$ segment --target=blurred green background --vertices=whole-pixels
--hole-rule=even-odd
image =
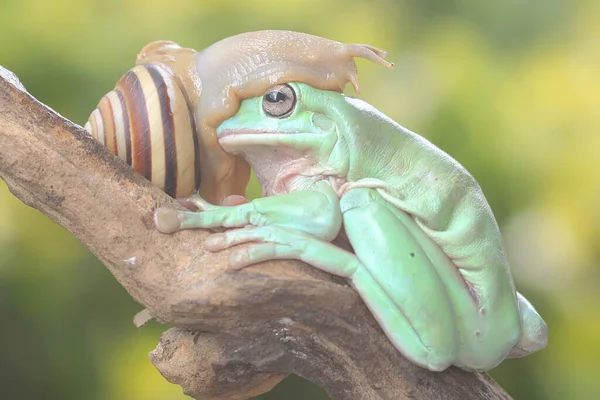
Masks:
[[[15,72],[33,95],[70,119],[82,124],[99,100],[131,65],[144,43],[165,38],[198,50],[232,34],[259,29],[299,30],[345,42],[368,43],[388,50],[398,69],[391,72],[362,60],[358,61],[363,92],[360,96],[409,128],[422,134],[461,162],[479,180],[503,230],[517,286],[533,302],[550,326],[549,348],[524,359],[506,361],[490,373],[516,399],[600,399],[600,231],[600,2],[596,0],[512,0],[491,2],[455,0],[329,1],[50,0],[0,0],[0,64]],[[2,183],[0,193],[0,399],[175,400],[184,398],[179,387],[165,382],[147,359],[164,327],[154,324],[137,330],[130,321],[139,308],[99,262],[66,231],[14,198]],[[319,389],[295,377],[286,381],[264,399],[327,399]]]

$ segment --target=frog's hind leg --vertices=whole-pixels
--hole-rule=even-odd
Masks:
[[[514,287],[510,285],[500,285],[491,275],[484,280],[477,280],[472,277],[482,274],[476,271],[461,271],[448,256],[417,224],[411,216],[397,208],[389,205],[389,209],[396,217],[412,234],[435,267],[444,285],[455,310],[459,310],[456,320],[456,325],[460,340],[459,352],[454,364],[464,369],[477,371],[488,370],[496,366],[506,357],[520,357],[539,350],[547,345],[547,326],[535,309],[520,293],[516,293],[516,304],[511,301],[514,297]],[[482,300],[495,305],[495,309],[482,305]],[[518,342],[513,346],[519,332]],[[513,304],[518,306],[518,310],[513,309]],[[503,313],[500,304],[505,306]]]
[[[400,310],[428,351],[427,362],[430,366],[437,365],[439,370],[453,363],[458,353],[459,343],[459,336],[456,324],[456,315],[445,286],[432,262],[405,224],[397,218],[389,208],[387,203],[375,189],[357,188],[349,191],[342,197],[340,204],[342,210],[344,227],[358,258],[380,288],[378,292],[387,294],[395,306]],[[352,281],[361,282],[357,277]]]
[[[451,363],[452,348],[431,346],[427,341],[429,336],[424,332],[417,331],[407,316],[414,316],[404,307],[398,307],[378,282],[355,255],[332,244],[309,234],[283,227],[271,225],[259,227],[248,227],[212,235],[205,242],[206,249],[210,251],[218,251],[240,244],[249,243],[249,245],[235,250],[230,254],[230,267],[238,269],[264,261],[276,259],[297,259],[329,273],[349,279],[352,286],[359,294],[393,345],[406,357],[415,363],[431,370],[441,371],[447,368]],[[446,336],[452,336],[452,332],[440,332]],[[439,311],[445,311],[443,307]]]

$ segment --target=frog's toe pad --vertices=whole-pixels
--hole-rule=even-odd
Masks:
[[[225,233],[218,233],[210,236],[205,240],[204,245],[206,250],[211,252],[215,252],[220,251],[226,248],[226,237]]]
[[[251,264],[251,256],[248,248],[242,248],[234,251],[230,254],[228,268],[234,270],[238,270],[242,269]]]
[[[181,229],[181,221],[177,211],[172,209],[164,208],[160,208],[155,211],[154,216],[154,222],[155,226],[160,232],[165,233],[173,233]]]

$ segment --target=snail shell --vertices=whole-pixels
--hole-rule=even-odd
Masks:
[[[91,135],[153,184],[173,197],[187,197],[198,189],[200,182],[199,146],[194,116],[188,104],[186,96],[171,73],[160,65],[144,64],[135,67],[129,71],[119,80],[114,89],[103,97],[85,125]]]
[[[222,122],[236,113],[242,100],[262,95],[271,86],[295,81],[302,82],[322,90],[342,91],[349,81],[359,91],[357,70],[354,58],[361,57],[391,69],[394,65],[384,60],[387,53],[367,44],[347,44],[299,32],[270,30],[244,33],[221,40],[199,52],[182,47],[170,41],[157,41],[144,46],[136,60],[137,66],[124,75],[113,91],[102,99],[85,126],[91,134],[154,184],[174,197],[185,197],[197,190],[204,199],[216,204],[230,194],[244,195],[250,174],[250,167],[242,157],[226,153],[219,145],[215,130]]]

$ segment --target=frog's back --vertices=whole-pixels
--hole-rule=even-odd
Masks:
[[[485,280],[498,286],[498,290],[514,288],[513,282],[499,229],[492,211],[479,185],[471,174],[458,162],[426,139],[403,127],[376,109],[357,99],[351,99],[350,104],[355,103],[359,110],[355,124],[362,127],[369,126],[368,130],[361,130],[357,135],[370,135],[349,142],[356,147],[349,152],[370,152],[362,166],[350,166],[349,180],[357,182],[364,178],[382,182],[378,190],[388,202],[412,217],[419,226],[444,252],[453,262],[468,282],[476,270],[486,276]],[[490,296],[482,295],[478,298],[483,299]]]
[[[471,270],[493,266],[509,274],[507,262],[499,229],[492,211],[477,181],[461,164],[423,137],[403,127],[372,107],[361,112],[358,118],[370,120],[358,126],[369,126],[369,144],[361,138],[354,142],[356,152],[371,152],[361,168],[351,166],[349,176],[352,181],[369,178],[383,182],[381,190],[390,203],[414,217],[423,230],[442,247],[456,263],[458,267]]]

